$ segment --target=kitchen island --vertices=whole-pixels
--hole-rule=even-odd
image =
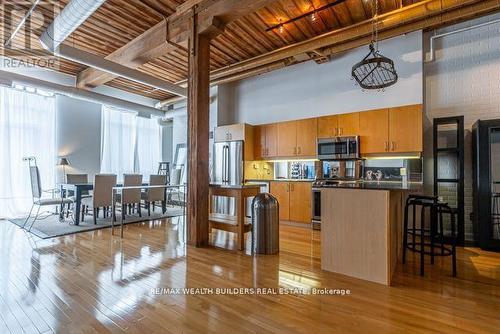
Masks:
[[[390,182],[385,183],[365,182],[363,183],[349,183],[321,189],[322,226],[321,239],[321,267],[325,270],[382,284],[389,285],[396,266],[401,247],[404,202],[409,192],[416,193],[420,192],[421,184],[406,184]]]

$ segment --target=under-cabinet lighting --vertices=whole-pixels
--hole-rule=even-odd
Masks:
[[[280,162],[313,162],[320,161],[317,159],[279,159],[275,160],[265,160],[263,161],[271,163]]]
[[[362,157],[366,160],[400,160],[415,159],[419,159],[422,157],[419,155],[406,155],[404,156],[368,156]]]

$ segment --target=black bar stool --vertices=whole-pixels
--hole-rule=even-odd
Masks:
[[[407,249],[420,254],[420,275],[424,276],[424,263],[425,255],[431,255],[431,264],[434,264],[434,256],[452,256],[453,276],[456,277],[456,218],[457,210],[451,208],[445,203],[439,202],[437,196],[410,195],[407,199],[405,207],[404,217],[403,252],[403,265],[406,261],[406,251]],[[451,246],[445,245],[444,222],[444,216],[450,215],[451,233]],[[420,208],[420,227],[417,229],[417,208]],[[412,210],[412,223],[410,228],[409,224],[409,211]],[[426,211],[430,220],[428,226],[426,226]],[[410,241],[407,239],[411,237]]]

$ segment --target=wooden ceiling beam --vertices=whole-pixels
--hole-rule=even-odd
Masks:
[[[178,48],[187,49],[190,30],[190,19],[193,13],[188,9],[174,14],[156,25],[106,57],[106,59],[132,68],[136,68],[146,63],[165,55]],[[275,0],[205,0],[196,3],[195,11],[197,15],[199,32],[212,38],[222,32],[225,25],[276,1]],[[77,81],[77,86],[83,88],[96,87],[114,79],[116,76],[91,68],[88,68],[78,74]]]

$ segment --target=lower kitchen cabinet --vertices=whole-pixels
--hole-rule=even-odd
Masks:
[[[311,208],[312,184],[309,182],[286,182],[276,181],[270,183],[270,193],[278,200],[279,206],[279,216],[280,220],[284,220],[296,222],[311,223]]]
[[[296,222],[311,223],[311,211],[312,189],[312,184],[308,182],[290,182],[290,189],[289,212],[289,220]]]
[[[289,191],[289,182],[270,182],[270,192],[277,200],[279,204],[279,220],[289,220],[289,200],[290,196]]]

